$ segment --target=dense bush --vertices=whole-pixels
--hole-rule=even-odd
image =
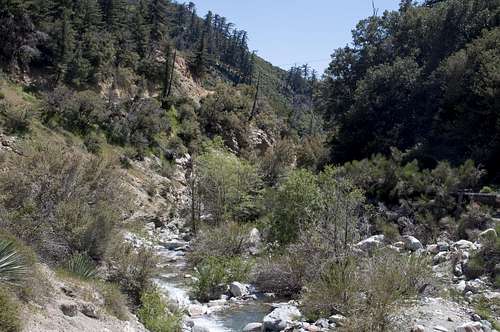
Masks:
[[[262,292],[274,293],[278,296],[283,297],[296,297],[301,292],[304,285],[306,271],[302,260],[297,260],[296,257],[289,253],[285,253],[259,259],[256,265],[256,269],[253,281]]]
[[[128,320],[129,316],[128,301],[127,297],[121,291],[118,285],[113,283],[105,282],[99,282],[98,285],[99,291],[102,295],[104,299],[104,307],[106,311],[111,315],[119,319],[124,321]]]
[[[294,157],[296,153],[296,148],[292,141],[288,139],[282,139],[284,140],[279,140],[272,146],[265,151],[264,155],[260,158],[259,163],[263,178],[268,185],[274,185],[284,178],[291,169],[294,161]]]
[[[74,251],[86,252],[94,259],[102,258],[113,229],[125,205],[125,194],[113,165],[109,162],[100,158],[86,155],[81,152],[55,144],[45,144],[31,143],[31,146],[25,146],[22,156],[13,153],[4,163],[0,183],[1,191],[6,194],[2,196],[0,204],[3,208],[2,226],[34,248],[43,259],[60,262]]]
[[[319,190],[314,173],[304,170],[297,170],[292,172],[279,186],[275,191],[271,192],[271,198],[268,200],[270,209],[270,224],[271,222],[270,232],[271,240],[275,240],[283,244],[287,244],[295,241],[298,237],[300,228],[310,223],[316,218],[315,212],[318,208]]]
[[[0,107],[1,123],[6,133],[11,134],[23,134],[27,133],[30,129],[32,117],[32,111],[25,107],[26,108],[15,107],[11,105],[4,101],[0,100]]]
[[[141,295],[145,291],[152,287],[152,278],[156,276],[158,259],[152,249],[144,247],[136,250],[131,244],[124,243],[122,238],[118,235],[112,242],[108,249],[106,256],[106,260],[110,267],[109,280],[120,285],[121,289],[129,295],[134,304],[139,304]]]
[[[370,159],[350,162],[341,167],[340,171],[343,175],[352,179],[354,184],[365,191],[367,198],[373,202],[382,202],[392,209],[401,209],[409,217],[414,220],[416,225],[415,229],[407,230],[412,232],[423,240],[431,240],[442,228],[446,228],[451,233],[457,236],[463,236],[464,230],[457,234],[456,227],[453,223],[444,224],[438,222],[446,217],[453,216],[463,208],[459,205],[459,198],[461,191],[468,189],[476,189],[484,172],[470,160],[461,166],[455,168],[446,162],[440,162],[432,169],[422,169],[416,161],[407,161],[409,154],[393,150],[390,158],[386,158],[380,155],[376,155]],[[382,227],[379,223],[378,228]]]
[[[150,332],[181,332],[181,323],[182,317],[179,315],[170,313],[164,298],[162,296],[156,289],[149,289],[142,294],[140,299],[141,301],[141,306],[137,313],[139,319]]]
[[[198,236],[193,240],[193,245],[188,257],[190,263],[194,266],[196,271],[195,275],[196,279],[193,284],[193,292],[195,297],[202,301],[206,301],[218,298],[221,294],[225,292],[227,284],[234,281],[244,282],[248,279],[252,265],[247,256],[251,245],[250,241],[250,237],[251,226],[229,222],[213,227],[206,226],[198,231]]]
[[[318,171],[327,163],[328,157],[328,152],[325,141],[324,137],[320,135],[310,136],[304,137],[301,143],[297,149],[297,166],[303,168],[309,169],[313,171]]]
[[[195,298],[203,302],[207,302],[210,300],[218,299],[227,289],[227,284],[235,281],[242,282],[248,281],[249,276],[251,269],[251,263],[248,261],[240,257],[218,257],[213,256],[205,258],[201,263],[197,264],[195,275],[196,278],[192,285]]]
[[[240,90],[221,84],[216,87],[215,93],[207,96],[201,103],[201,107],[198,112],[198,118],[203,132],[209,137],[219,136],[223,137],[225,144],[234,151],[237,152],[249,146],[248,137],[248,125],[252,104],[251,98],[244,90]]]
[[[349,317],[347,330],[366,331],[387,331],[389,327],[391,314],[408,300],[417,295],[422,287],[430,280],[430,271],[429,262],[423,258],[396,254],[391,252],[378,253],[373,257],[364,259],[357,257],[349,256],[334,263],[324,270],[321,277],[306,285],[302,300],[304,312],[313,319],[339,313]]]
[[[258,202],[262,186],[262,182],[255,166],[244,160],[240,159],[231,153],[210,148],[207,152],[200,156],[195,160],[194,173],[196,186],[194,198],[203,201],[203,213],[210,215],[212,220],[217,224],[221,223],[228,220],[246,221],[255,219],[259,212]]]
[[[240,256],[247,254],[250,246],[250,237],[251,225],[241,224],[233,222],[228,222],[215,227],[205,226],[199,230],[196,237],[192,242],[192,247],[188,257],[191,264],[196,265],[210,257],[229,258]]]
[[[83,279],[90,279],[96,276],[97,272],[95,264],[90,257],[83,253],[76,253],[71,256],[67,262],[65,268],[66,266],[67,271],[76,276]]]
[[[313,224],[320,228],[332,227],[331,232],[325,237],[332,236],[334,241],[340,240],[339,233],[346,234],[350,237],[343,240],[350,242],[357,236],[353,233],[357,226],[359,214],[364,200],[362,192],[358,189],[335,168],[327,168],[317,176],[308,170],[299,169],[294,171],[274,190],[270,192],[269,206],[270,222],[270,232],[271,240],[276,240],[283,245],[295,242],[299,239],[300,234],[304,235]],[[347,242],[340,244],[336,246],[345,246]]]

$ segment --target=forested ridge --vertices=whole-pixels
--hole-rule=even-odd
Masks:
[[[426,167],[432,167],[438,160],[448,160],[454,163],[459,163],[471,158],[489,170],[489,178],[498,180],[499,151],[500,145],[498,73],[500,59],[498,53],[500,32],[499,27],[500,20],[499,1],[427,1],[416,6],[413,1],[402,1],[399,12],[388,12],[362,20],[353,31],[353,44],[335,51],[317,100],[318,108],[327,118],[327,126],[333,133],[330,142],[332,147],[331,156],[334,161],[341,162],[368,157],[375,153],[387,154],[391,147],[412,151],[412,157],[418,158]]]
[[[398,10],[379,12],[373,1],[373,14],[353,26],[351,43],[333,50],[327,71],[318,74],[308,63],[284,69],[269,63],[248,46],[251,35],[212,10],[200,18],[195,3],[161,0],[0,0],[0,332],[38,331],[85,332],[99,331],[176,332],[262,331],[277,332],[496,331],[500,326],[500,0],[401,0]]]

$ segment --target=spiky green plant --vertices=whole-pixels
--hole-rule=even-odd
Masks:
[[[68,260],[66,268],[71,273],[81,278],[86,279],[90,279],[96,276],[97,272],[96,267],[93,261],[89,256],[84,253],[77,253],[72,255],[72,257]]]
[[[0,283],[4,282],[7,283],[14,283],[18,281],[23,278],[27,271],[26,263],[24,258],[15,248],[14,242],[0,239]]]

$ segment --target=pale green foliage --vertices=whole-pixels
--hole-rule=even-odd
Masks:
[[[195,169],[197,197],[203,202],[204,212],[211,214],[215,223],[220,223],[229,219],[245,221],[255,216],[257,207],[255,203],[260,193],[261,187],[261,180],[256,168],[248,162],[239,158],[232,154],[221,150],[209,149],[206,153],[200,156],[196,161]]]
[[[192,242],[192,246],[188,258],[191,264],[196,265],[209,257],[229,258],[233,257],[240,256],[246,253],[249,247],[249,235],[251,231],[251,226],[249,225],[232,222],[228,222],[214,227],[206,226],[200,229],[196,237]]]
[[[90,279],[96,276],[97,273],[95,264],[89,256],[83,253],[74,253],[68,261],[66,265],[66,269],[71,273],[83,279]]]
[[[122,290],[126,292],[134,303],[139,303],[141,294],[152,286],[152,278],[156,277],[157,269],[158,257],[151,248],[142,247],[137,250],[130,244],[123,241],[122,235],[113,239],[106,254],[105,259],[113,268],[109,276],[109,280],[115,282],[121,286]]]
[[[312,229],[311,225],[323,230],[324,237],[335,244],[336,248],[345,247],[356,239],[356,225],[361,206],[364,201],[363,193],[348,180],[342,177],[337,169],[329,167],[317,176],[309,171],[301,169],[291,172],[289,176],[272,194],[270,217],[271,221],[271,238],[278,241],[282,244],[294,243],[299,237],[299,233],[303,234]],[[307,237],[313,236],[310,233]]]
[[[141,296],[141,306],[138,311],[137,315],[139,319],[150,332],[177,332],[181,331],[181,323],[182,317],[177,314],[173,314],[169,312],[167,304],[161,294],[155,289],[151,289],[144,292]]]
[[[101,158],[85,154],[78,150],[61,146],[60,142],[37,143],[31,142],[22,148],[23,156],[11,154],[3,165],[0,178],[0,189],[3,194],[0,198],[3,213],[0,224],[14,235],[33,247],[43,258],[59,262],[75,251],[87,252],[92,258],[99,258],[103,254],[115,223],[120,217],[120,213],[126,204],[126,192],[123,188],[112,163]]]
[[[320,278],[306,285],[303,300],[304,312],[311,318],[325,317],[336,313],[340,313],[349,317],[348,325],[344,328],[348,331],[385,331],[390,330],[390,317],[400,306],[404,305],[404,301],[413,298],[430,279],[431,274],[430,265],[427,259],[422,257],[402,255],[391,252],[382,252],[372,257],[366,258],[351,256],[341,259],[334,263],[324,270]]]
[[[0,239],[0,283],[5,282],[15,282],[20,280],[26,273],[27,266],[26,268],[25,260],[21,254],[17,252],[15,248],[14,243],[10,241]]]
[[[119,319],[124,321],[128,319],[129,313],[127,299],[126,295],[121,292],[119,287],[117,284],[106,282],[99,282],[98,285],[99,290],[102,295],[104,299],[104,306],[106,311],[110,314]]]
[[[252,265],[248,259],[244,258],[248,251],[250,245],[249,240],[249,236],[251,229],[251,225],[229,222],[213,227],[204,227],[198,233],[188,257],[189,261],[195,268],[196,281],[192,284],[194,296],[199,300],[206,301],[217,298],[224,292],[226,284],[235,281],[245,282],[248,279]]]
[[[196,279],[193,283],[193,292],[195,297],[201,301],[207,301],[219,298],[222,293],[224,293],[227,284],[235,281],[244,282],[248,280],[250,271],[252,266],[250,262],[240,257],[233,257],[229,258],[225,257],[208,257],[197,266],[195,275]]]
[[[296,240],[301,226],[310,223],[315,220],[319,197],[319,190],[314,173],[304,170],[297,170],[290,173],[288,177],[278,188],[272,195],[270,204],[271,206],[271,239],[284,244],[292,242]]]
[[[322,173],[315,175],[307,171],[301,170],[293,172],[284,184],[278,189],[276,194],[279,199],[279,204],[274,203],[271,228],[272,234],[281,240],[281,245],[287,245],[285,252],[276,256],[271,260],[266,259],[260,264],[257,273],[256,281],[260,287],[266,291],[287,295],[298,293],[305,284],[317,280],[321,277],[325,270],[351,254],[352,244],[359,240],[361,231],[359,222],[364,201],[364,194],[347,179],[340,176],[338,169],[328,167]]]

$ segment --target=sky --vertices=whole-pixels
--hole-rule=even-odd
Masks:
[[[203,16],[210,10],[215,13],[225,17],[239,29],[246,30],[249,34],[249,44],[250,50],[257,50],[260,56],[278,66],[287,69],[294,65],[308,63],[321,73],[326,69],[330,61],[330,56],[336,48],[342,47],[351,42],[351,31],[359,20],[367,17],[373,13],[372,0],[193,0],[197,7],[198,15]],[[380,14],[387,9],[391,10],[398,9],[400,0],[374,0]]]

